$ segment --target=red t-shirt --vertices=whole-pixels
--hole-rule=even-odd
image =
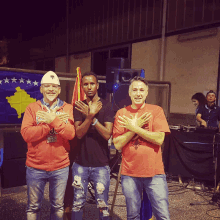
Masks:
[[[162,160],[161,147],[146,140],[139,136],[138,139],[134,140],[133,139],[125,145],[122,149],[122,169],[121,174],[125,175],[137,177],[152,177],[157,174],[164,174],[164,168]],[[143,126],[144,129],[154,132],[161,132],[170,133],[169,127],[165,116],[162,108],[156,105],[145,104],[144,108],[138,109],[132,109],[131,106],[128,106],[119,110],[116,114],[113,130],[113,139],[121,135],[122,135],[128,131],[126,128],[120,127],[118,116],[122,116],[125,115],[129,117],[138,113],[138,118],[146,112],[150,112],[152,114],[152,118],[150,119],[149,123]]]

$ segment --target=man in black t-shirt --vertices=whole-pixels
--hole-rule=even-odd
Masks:
[[[92,72],[88,72],[83,75],[82,80],[82,86],[87,98],[85,101],[78,101],[75,103],[74,114],[74,118],[76,131],[76,135],[79,140],[79,150],[75,162],[72,167],[72,171],[74,192],[74,197],[71,220],[82,220],[83,208],[85,204],[88,185],[89,181],[94,182],[94,186],[96,201],[98,207],[100,211],[99,214],[99,219],[109,219],[108,200],[108,196],[110,181],[109,155],[108,140],[112,134],[113,122],[114,113],[112,109],[111,104],[99,97],[97,91],[99,87],[97,76]]]

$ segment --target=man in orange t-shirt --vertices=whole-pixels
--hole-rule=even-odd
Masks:
[[[123,192],[126,198],[127,212],[127,219],[140,219],[140,210],[141,206],[142,190],[145,190],[151,203],[153,212],[157,220],[162,219],[170,219],[168,207],[168,189],[162,160],[161,147],[164,140],[165,134],[170,132],[169,127],[162,108],[155,105],[146,104],[145,101],[148,94],[148,84],[143,77],[134,77],[129,88],[129,93],[132,103],[131,105],[121,109],[116,114],[113,130],[113,142],[117,150],[122,150],[122,169],[121,176]]]

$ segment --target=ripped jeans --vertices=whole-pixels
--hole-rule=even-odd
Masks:
[[[104,220],[108,220],[109,218],[108,201],[108,196],[110,181],[110,170],[109,166],[99,167],[84,167],[76,163],[73,163],[72,170],[73,181],[74,193],[74,199],[73,203],[71,220],[81,220],[82,218],[83,212],[83,208],[86,202],[86,198],[88,186],[88,184],[91,180],[94,184],[95,195],[97,207],[99,208],[99,219]]]

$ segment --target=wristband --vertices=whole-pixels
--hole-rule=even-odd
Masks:
[[[95,121],[92,125],[93,126],[95,126],[98,121],[97,117]]]

